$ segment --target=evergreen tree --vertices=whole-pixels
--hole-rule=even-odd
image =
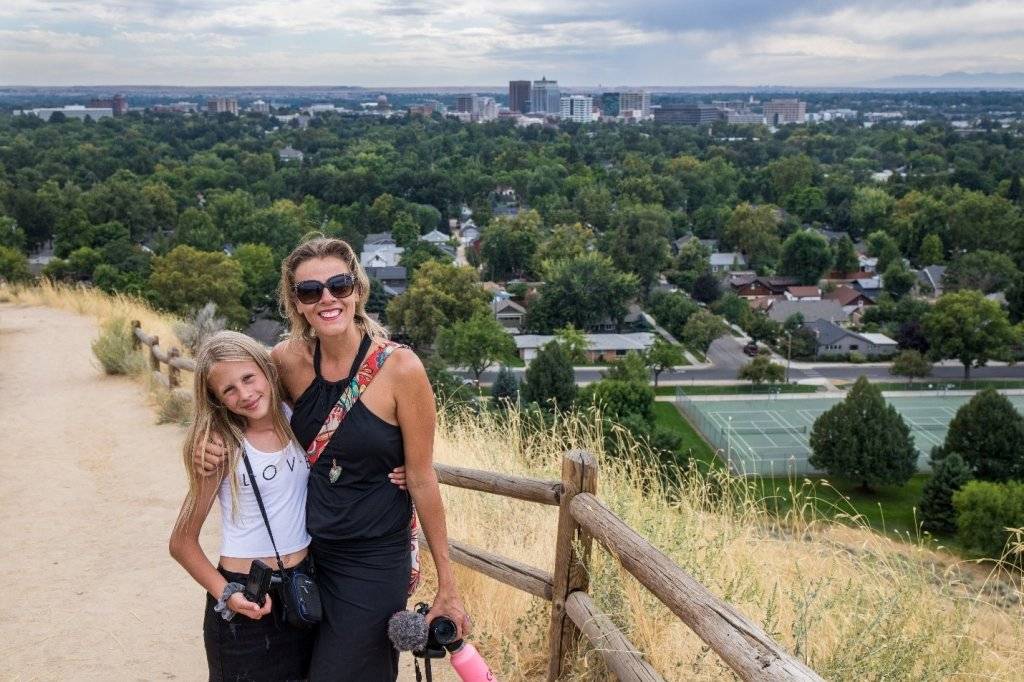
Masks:
[[[843,274],[857,272],[859,269],[859,261],[852,241],[847,234],[843,235],[836,244],[835,251],[835,259],[834,268],[837,273]]]
[[[517,403],[519,391],[519,383],[511,369],[503,365],[500,369],[491,388],[491,394],[494,404],[499,407],[503,407]]]
[[[953,504],[953,494],[972,478],[970,469],[961,456],[954,452],[945,455],[942,459],[933,462],[933,476],[925,483],[920,508],[923,528],[931,532],[951,535],[957,530],[956,513]]]
[[[555,340],[542,347],[527,368],[521,389],[523,400],[527,402],[535,402],[549,411],[566,409],[572,405],[577,393],[574,371],[566,351],[562,345]]]
[[[878,387],[871,385],[864,376],[858,379],[845,400],[823,413],[814,423],[810,437],[810,443],[813,453],[808,460],[811,465],[828,473],[860,481],[862,489],[869,491],[876,485],[904,485],[916,469],[917,455],[909,428],[895,408],[885,402]]]
[[[959,452],[976,478],[984,480],[1001,481],[1024,478],[1024,419],[1007,398],[989,387],[981,391],[960,408],[950,423],[943,449],[947,453]]]
[[[722,294],[722,289],[718,278],[713,274],[708,272],[700,275],[694,280],[691,293],[694,300],[707,304],[711,304],[718,300]]]

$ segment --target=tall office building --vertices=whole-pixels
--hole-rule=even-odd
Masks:
[[[588,96],[578,95],[560,97],[560,118],[566,119],[581,123],[586,123],[592,121],[593,102],[592,98]]]
[[[795,99],[773,99],[763,105],[764,116],[765,120],[769,125],[800,124],[804,123],[806,119],[806,103]]]
[[[122,116],[128,112],[128,104],[125,95],[120,93],[115,95],[111,98],[95,99],[90,100],[86,106],[89,108],[109,108],[113,111],[113,116]]]
[[[660,123],[676,123],[688,125],[703,125],[715,122],[724,118],[723,112],[716,107],[702,104],[664,104],[654,110],[654,121]]]
[[[547,80],[545,76],[539,81],[533,81],[531,92],[531,112],[552,114],[556,115],[560,114],[560,102],[561,98],[560,91],[557,81]]]
[[[476,94],[470,94],[466,95],[458,95],[456,98],[455,107],[455,111],[459,113],[474,113],[475,103],[477,96]]]
[[[639,115],[633,113],[632,116],[642,118],[649,118],[651,114],[650,94],[646,91],[638,90],[636,91],[624,91],[619,93],[619,114],[625,115],[628,112],[640,112]]]
[[[514,80],[509,82],[509,92],[508,107],[510,111],[518,113],[529,113],[529,109],[531,93],[531,82],[527,80]]]
[[[238,115],[238,104],[236,99],[230,98],[219,97],[213,98],[207,100],[206,107],[208,113],[230,113],[234,115]]]

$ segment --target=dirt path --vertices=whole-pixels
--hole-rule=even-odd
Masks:
[[[207,677],[201,635],[203,599],[201,590],[168,555],[166,542],[184,491],[185,480],[179,453],[184,429],[171,425],[158,425],[143,387],[130,379],[104,376],[96,367],[89,346],[97,331],[91,319],[52,309],[0,304],[0,524],[7,585],[0,623],[0,680],[199,680]],[[202,538],[207,552],[216,551],[218,523],[212,517]]]

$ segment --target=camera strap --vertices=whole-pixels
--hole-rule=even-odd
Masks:
[[[276,546],[269,520],[256,480],[251,464],[243,445],[243,461],[247,471],[253,490],[259,508],[273,547],[278,564],[278,568],[283,574],[284,570],[284,565]]]

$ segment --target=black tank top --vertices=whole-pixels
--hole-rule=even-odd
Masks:
[[[316,540],[345,540],[379,538],[393,535],[409,525],[412,510],[410,496],[388,480],[388,472],[405,463],[401,428],[380,419],[358,399],[311,469],[307,502],[307,529]],[[358,352],[347,377],[337,382],[325,381],[320,372],[320,342],[316,341],[313,359],[315,379],[295,402],[291,425],[300,444],[305,448],[315,438],[327,416],[359,368],[371,345],[370,336],[364,336]],[[343,469],[335,484],[330,482],[329,473],[334,462]]]

